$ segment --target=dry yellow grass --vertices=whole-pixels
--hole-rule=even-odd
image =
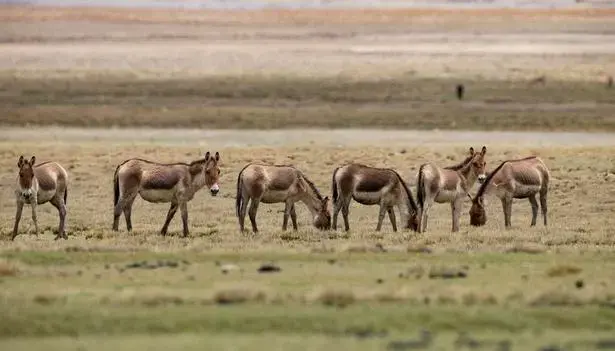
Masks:
[[[351,211],[351,233],[321,233],[307,225],[307,209],[299,207],[299,233],[281,235],[281,205],[262,205],[258,217],[263,234],[255,236],[238,233],[234,210],[235,185],[237,173],[247,162],[258,161],[296,165],[312,179],[324,194],[330,194],[330,178],[334,168],[348,161],[396,168],[413,185],[416,171],[422,162],[433,161],[444,165],[453,163],[462,158],[468,146],[431,146],[402,148],[397,146],[349,147],[339,148],[315,144],[288,148],[283,147],[224,148],[210,151],[219,151],[222,156],[221,195],[214,199],[205,191],[199,192],[189,207],[192,238],[188,240],[177,238],[162,239],[156,234],[162,224],[161,219],[167,210],[168,204],[151,204],[136,200],[133,218],[135,233],[126,235],[122,218],[120,233],[109,232],[112,218],[112,175],[116,165],[128,157],[141,157],[165,162],[188,161],[205,151],[203,146],[166,146],[154,144],[60,143],[36,143],[25,141],[0,144],[2,179],[2,197],[0,219],[3,236],[7,237],[12,227],[14,212],[12,196],[16,160],[21,155],[35,154],[40,161],[55,160],[64,165],[70,174],[68,229],[74,244],[119,247],[135,247],[154,245],[159,250],[180,250],[184,248],[220,250],[231,249],[252,250],[285,248],[307,252],[324,247],[345,251],[348,244],[382,244],[389,250],[407,252],[409,243],[428,246],[437,250],[513,250],[521,245],[541,244],[554,249],[571,249],[608,250],[615,242],[614,217],[606,215],[612,206],[614,193],[613,182],[615,166],[611,157],[612,148],[578,148],[554,147],[514,148],[488,144],[488,167],[493,169],[501,160],[535,154],[543,158],[552,171],[553,178],[549,195],[550,227],[529,228],[530,208],[528,201],[515,201],[513,209],[513,230],[503,231],[501,207],[496,199],[489,200],[487,227],[478,229],[469,227],[466,203],[460,234],[450,235],[450,208],[446,205],[436,206],[429,234],[419,235],[406,232],[393,234],[387,225],[382,233],[374,233],[377,208],[353,205]],[[30,235],[19,236],[15,243],[5,243],[6,247],[59,248],[68,244],[47,242],[52,236],[48,232],[35,241]],[[52,229],[57,225],[57,214],[50,205],[40,207],[41,226]],[[31,229],[31,220],[24,214],[21,230]],[[180,223],[176,218],[171,227],[172,234],[178,232]],[[474,147],[481,147],[478,139]]]

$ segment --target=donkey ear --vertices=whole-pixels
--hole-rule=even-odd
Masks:
[[[21,155],[18,161],[18,164],[17,164],[20,169],[21,167],[24,163],[24,157],[25,156]]]
[[[35,156],[32,156],[30,160],[30,165],[33,166],[35,162],[36,159]]]
[[[327,196],[325,196],[323,200],[322,199],[323,204],[327,204],[329,200],[329,197]]]
[[[209,160],[210,156],[210,152],[208,150],[205,155],[205,160]]]
[[[470,155],[474,155],[474,151],[475,152],[473,147],[470,147],[469,150]]]
[[[215,156],[215,160],[218,161],[219,161],[220,157],[219,151],[218,153],[216,150]]]
[[[483,146],[481,152],[482,155],[485,155],[487,151],[487,150],[486,146]]]

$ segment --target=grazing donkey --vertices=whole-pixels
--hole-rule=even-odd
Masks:
[[[244,226],[246,211],[250,201],[249,215],[253,232],[257,234],[256,214],[260,203],[285,203],[282,229],[286,231],[289,215],[292,221],[293,229],[297,231],[296,213],[294,204],[298,201],[303,202],[312,214],[314,226],[321,230],[330,230],[330,213],[328,209],[328,197],[323,198],[314,184],[300,171],[293,166],[281,165],[269,165],[254,163],[250,163],[240,171],[237,179],[236,212],[239,222],[240,230],[244,232]]]
[[[394,207],[397,206],[405,229],[417,230],[417,217],[418,209],[411,192],[400,175],[392,169],[378,168],[356,163],[352,163],[334,169],[332,179],[332,194],[334,207],[332,229],[337,230],[337,216],[341,209],[346,232],[349,230],[348,214],[351,198],[363,205],[379,205],[380,209],[376,231],[380,231],[385,214],[388,213],[393,229],[397,231]],[[401,208],[405,206],[405,212]]]
[[[113,230],[117,232],[119,225],[119,219],[123,211],[125,217],[127,230],[132,231],[131,215],[132,205],[138,193],[146,201],[153,203],[171,203],[166,219],[160,233],[166,235],[170,223],[179,207],[181,213],[184,237],[189,235],[187,203],[194,198],[195,193],[206,185],[210,188],[211,195],[216,196],[219,191],[219,184],[220,170],[218,166],[220,156],[218,152],[211,158],[209,150],[203,159],[199,159],[189,163],[181,163],[163,164],[136,158],[129,159],[118,165],[114,174],[114,215]]]
[[[17,209],[12,237],[11,240],[14,240],[18,233],[18,228],[21,217],[24,204],[31,204],[32,212],[32,217],[35,227],[35,232],[38,236],[39,229],[37,219],[36,209],[37,205],[49,202],[58,209],[60,222],[59,221],[58,233],[54,240],[61,238],[68,239],[65,231],[66,205],[67,197],[68,175],[65,169],[59,164],[55,162],[46,162],[35,165],[35,155],[28,161],[21,155],[17,163],[19,170],[15,192],[16,196]]]
[[[457,232],[459,229],[459,221],[463,202],[466,197],[470,197],[469,192],[477,180],[481,183],[486,177],[485,173],[486,165],[485,156],[487,149],[483,146],[481,152],[475,152],[473,147],[470,147],[469,154],[466,159],[457,165],[441,168],[432,163],[426,163],[421,165],[418,172],[417,189],[417,196],[419,211],[419,216],[418,232],[425,232],[427,228],[428,213],[434,202],[439,203],[451,203],[452,227],[452,232]]]
[[[512,202],[514,198],[519,199],[528,198],[532,208],[532,217],[531,226],[535,226],[538,213],[538,204],[536,198],[538,192],[540,199],[540,203],[545,227],[547,224],[547,196],[550,173],[549,169],[539,157],[532,156],[523,159],[509,160],[502,162],[494,171],[490,173],[482,184],[472,202],[472,206],[469,212],[471,224],[475,226],[483,226],[486,222],[486,214],[484,206],[484,196],[490,193],[494,193],[501,200],[505,218],[505,227],[509,228],[511,225]]]

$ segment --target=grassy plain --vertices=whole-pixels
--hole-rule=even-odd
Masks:
[[[2,323],[0,344],[20,349],[44,344],[51,348],[128,349],[184,345],[188,350],[207,344],[224,349],[267,347],[275,349],[330,349],[331,345],[356,349],[385,349],[390,342],[418,338],[418,331],[425,328],[435,334],[431,349],[449,350],[459,338],[458,332],[467,332],[473,339],[511,341],[513,350],[537,349],[549,343],[592,342],[612,336],[614,322],[615,220],[608,214],[613,205],[615,167],[611,147],[503,147],[489,144],[489,169],[502,160],[534,153],[544,158],[554,174],[549,198],[551,226],[529,228],[529,203],[517,200],[513,209],[513,230],[504,230],[500,204],[489,200],[487,227],[470,229],[467,216],[462,217],[462,231],[451,236],[449,206],[437,204],[430,218],[430,232],[418,235],[407,232],[393,233],[387,223],[380,234],[375,232],[377,208],[351,205],[351,232],[320,232],[308,226],[308,210],[298,206],[300,231],[281,232],[281,205],[261,205],[258,217],[261,234],[239,233],[233,207],[236,174],[247,161],[295,164],[306,172],[325,195],[330,195],[330,175],[334,167],[350,160],[395,168],[411,183],[419,163],[429,160],[448,165],[463,157],[468,145],[447,146],[435,145],[410,146],[338,147],[316,143],[293,147],[222,148],[222,193],[217,199],[201,191],[189,205],[191,237],[182,239],[178,217],[172,223],[169,238],[157,235],[167,206],[136,201],[133,215],[134,233],[126,234],[123,221],[119,233],[110,232],[112,200],[111,178],[115,165],[130,155],[166,161],[187,161],[197,156],[193,147],[124,141],[113,143],[91,141],[79,144],[24,141],[0,144],[2,179],[0,270]],[[17,157],[26,150],[43,160],[54,159],[65,165],[71,174],[68,223],[69,241],[54,242],[52,232],[57,224],[56,211],[49,205],[39,207],[39,222],[46,231],[37,237],[31,234],[32,226],[27,210],[21,223],[22,233],[13,243],[8,240],[14,214],[11,190]],[[259,265],[272,262],[282,269],[276,273],[257,273]],[[444,271],[467,276],[448,279],[438,278]]]

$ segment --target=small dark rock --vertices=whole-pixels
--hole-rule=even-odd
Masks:
[[[326,261],[330,264],[334,264],[338,261],[335,259],[329,259]]]
[[[80,270],[78,270],[77,273],[78,276],[81,276],[82,275],[82,271]]]
[[[379,278],[379,280],[378,278],[376,282],[379,284],[381,284],[385,281],[383,279]]]
[[[260,266],[257,271],[260,273],[264,273],[279,272],[281,271],[281,268],[279,266],[272,264],[264,264]]]
[[[104,268],[107,269],[111,268],[110,267],[110,265],[109,264],[105,264]]]
[[[576,289],[580,289],[584,287],[584,281],[581,279],[580,279],[575,282]]]

